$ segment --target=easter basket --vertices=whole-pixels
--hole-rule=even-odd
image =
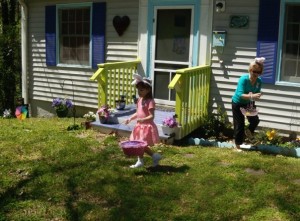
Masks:
[[[253,105],[253,102],[250,102],[250,104],[247,108],[243,108],[241,107],[240,109],[243,115],[246,116],[256,116],[258,113],[258,109],[254,107],[256,106]]]
[[[147,145],[147,143],[143,141],[132,140],[130,141],[123,141],[119,143],[119,145],[122,149],[125,155],[130,156],[143,156],[144,152],[144,149]]]

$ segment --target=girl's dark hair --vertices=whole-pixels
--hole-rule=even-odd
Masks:
[[[140,82],[136,84],[136,88],[140,87],[145,89],[149,89],[148,95],[147,93],[144,98],[145,99],[153,99],[152,91],[152,87],[149,85],[143,82]]]

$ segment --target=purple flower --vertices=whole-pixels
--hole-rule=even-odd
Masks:
[[[71,108],[73,105],[71,100],[67,99],[66,98],[65,103],[67,107],[67,108]]]
[[[62,110],[71,108],[73,105],[72,101],[70,99],[66,99],[57,98],[53,99],[52,103],[52,107],[53,107],[57,110]]]
[[[108,105],[105,105],[101,106],[97,112],[98,115],[101,116],[105,116],[103,117],[108,118],[110,115],[111,111],[109,106]]]
[[[59,98],[55,98],[54,100],[53,98],[52,107],[57,107],[61,105],[62,104],[62,100]]]
[[[169,126],[167,127],[173,128],[177,126],[178,126],[178,124],[175,118],[173,117],[167,117],[167,118],[162,121],[164,122],[162,122],[164,126]]]

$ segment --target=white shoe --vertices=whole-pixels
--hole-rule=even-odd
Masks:
[[[241,147],[239,148],[244,149],[250,149],[252,145],[244,144],[243,144],[239,146]]]
[[[130,166],[130,168],[137,168],[145,166],[144,165],[144,164],[143,160],[141,160],[139,159],[136,163],[136,164]]]
[[[162,156],[160,154],[156,153],[155,152],[152,156],[153,162],[153,167],[155,167],[159,165],[159,161],[161,160]]]

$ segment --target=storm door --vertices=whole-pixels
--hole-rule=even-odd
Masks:
[[[152,52],[152,66],[154,83],[153,87],[154,91],[153,92],[156,102],[162,104],[174,105],[175,97],[175,90],[168,90],[168,85],[175,74],[176,70],[184,68],[190,67],[192,62],[192,38],[193,40],[192,31],[192,22],[193,12],[191,7],[189,8],[156,8],[154,21],[154,40]]]

